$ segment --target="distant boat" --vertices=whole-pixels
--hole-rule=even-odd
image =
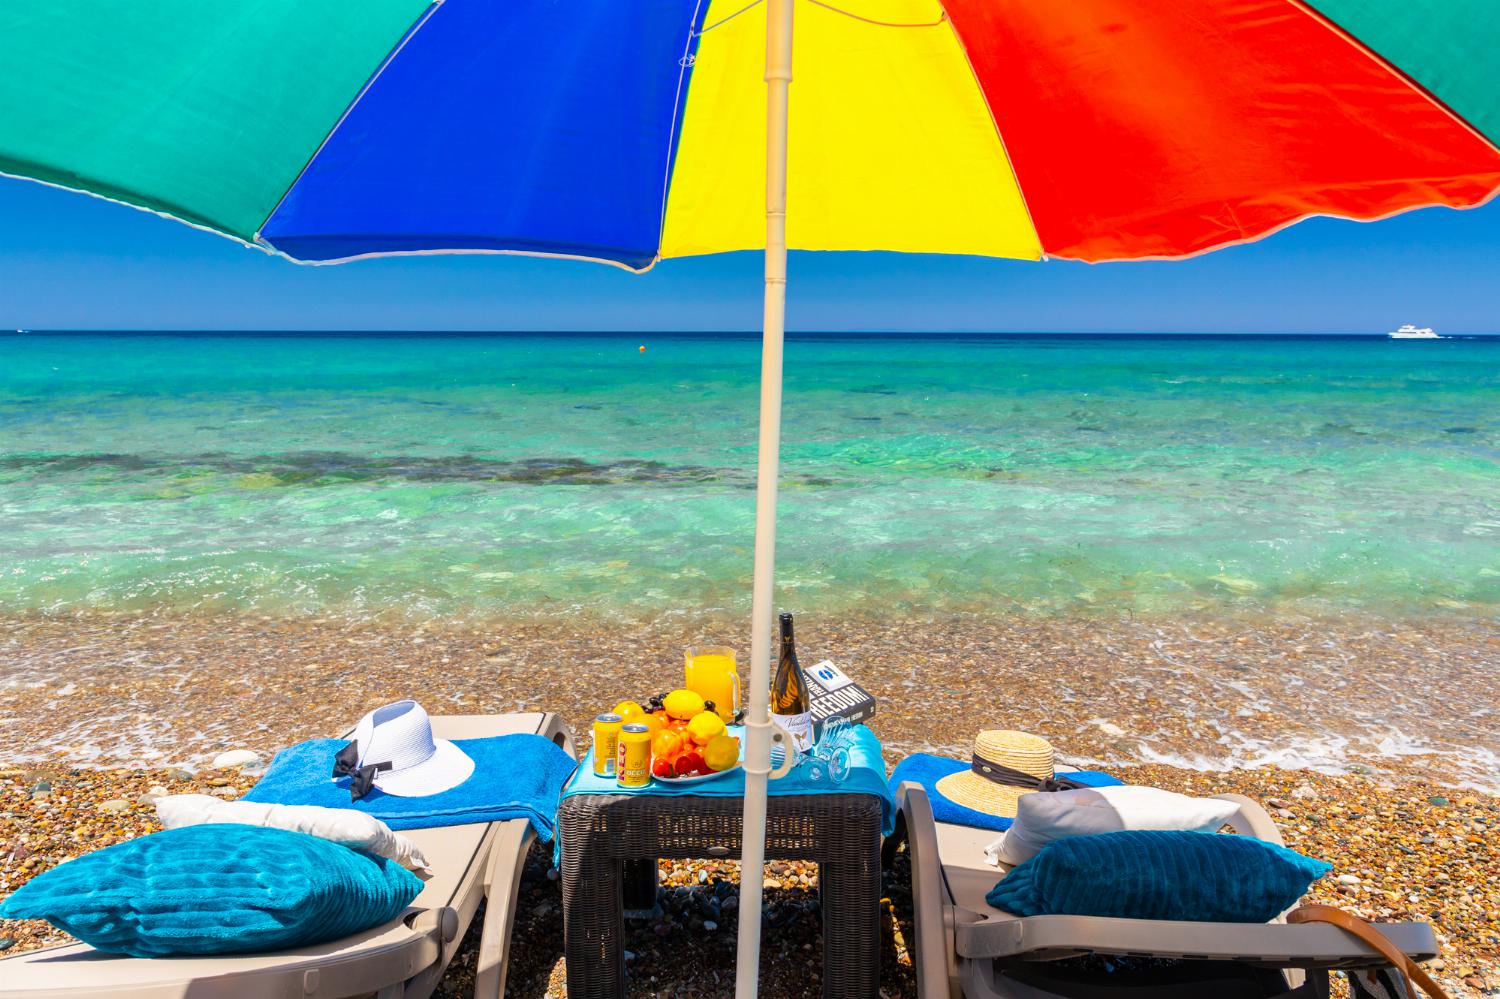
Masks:
[[[1418,328],[1411,324],[1404,324],[1398,329],[1389,333],[1388,336],[1393,339],[1442,339],[1432,328]]]

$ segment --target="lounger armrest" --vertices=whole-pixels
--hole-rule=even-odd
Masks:
[[[460,920],[458,912],[450,906],[439,906],[421,910],[411,917],[409,924],[414,931],[424,935],[432,934],[439,943],[445,945],[451,942],[457,934]]]
[[[577,760],[578,754],[574,737],[568,725],[558,715],[548,712],[546,716],[540,734],[552,741],[565,751],[570,756]]]
[[[943,873],[932,809],[924,787],[912,782],[903,782],[895,791],[906,832],[911,868],[915,937],[913,951],[919,999],[943,999],[961,996],[961,986],[953,940],[951,900]]]
[[[1021,918],[985,918],[958,926],[957,943],[962,956],[971,960],[1000,959],[1052,960],[1084,953],[1134,955],[1193,960],[1230,960],[1277,968],[1349,968],[1386,966],[1385,958],[1333,925],[1318,924],[1175,922],[1089,916],[1041,915]],[[1419,923],[1380,923],[1375,928],[1401,950],[1419,961],[1431,959],[1439,952],[1432,927]]]
[[[1237,834],[1249,836],[1277,845],[1285,845],[1276,825],[1264,808],[1252,799],[1232,792],[1213,796],[1218,799],[1232,802],[1239,805],[1239,811],[1228,820],[1228,824]]]

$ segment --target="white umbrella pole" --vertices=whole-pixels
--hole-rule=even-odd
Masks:
[[[793,0],[767,0],[765,80],[768,86],[766,160],[766,222],[764,307],[751,644],[748,701],[742,863],[736,979],[736,999],[753,999],[757,995],[764,868],[767,782],[770,769],[771,729],[768,714],[772,622],[774,614],[774,568],[780,432],[787,251],[785,233],[789,85],[791,80]]]

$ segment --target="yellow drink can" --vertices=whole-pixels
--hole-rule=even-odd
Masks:
[[[619,735],[616,765],[616,778],[618,786],[625,788],[644,788],[650,783],[651,758],[651,734],[648,726],[640,724],[627,724],[622,727]]]
[[[594,772],[597,776],[612,777],[616,775],[617,756],[619,735],[623,724],[622,715],[606,713],[596,717],[593,728],[594,748]]]

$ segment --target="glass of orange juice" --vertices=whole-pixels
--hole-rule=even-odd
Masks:
[[[685,651],[685,686],[708,701],[712,701],[718,714],[726,721],[733,719],[740,711],[740,687],[734,648],[720,646],[688,647]]]

